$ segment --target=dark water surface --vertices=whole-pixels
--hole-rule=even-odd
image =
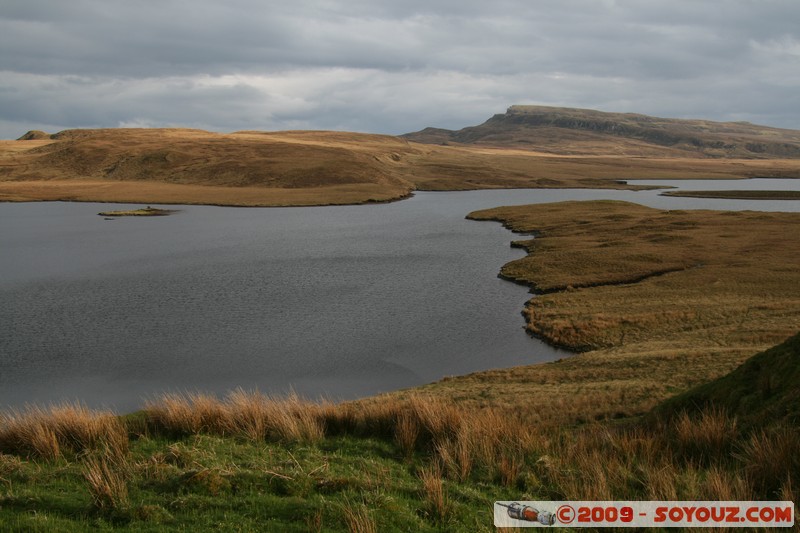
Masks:
[[[128,204],[54,203],[0,204],[0,407],[73,399],[125,411],[140,407],[144,398],[165,390],[197,390],[222,393],[238,386],[277,393],[293,390],[310,397],[351,398],[426,383],[449,375],[551,360],[568,355],[527,336],[520,311],[528,298],[527,289],[496,278],[502,264],[523,254],[508,247],[515,236],[495,223],[464,220],[469,211],[504,205],[601,198],[629,200],[658,207],[800,211],[800,202],[724,200],[658,197],[657,193],[574,190],[509,190],[418,194],[414,198],[393,204],[307,208],[232,208],[187,206],[174,216],[123,218],[106,222],[97,211],[126,208]],[[800,180],[751,180],[747,182],[657,182],[695,189],[755,189],[800,188]]]

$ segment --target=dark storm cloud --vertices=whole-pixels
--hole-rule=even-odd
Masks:
[[[459,127],[480,121],[514,103],[539,103],[675,116],[743,120],[800,128],[797,95],[800,82],[800,3],[795,0],[663,1],[608,0],[391,1],[314,0],[305,2],[144,0],[133,2],[102,0],[4,0],[0,14],[0,136],[19,136],[31,124],[54,128],[129,125],[187,125],[224,131],[237,129],[326,128],[399,133],[428,126]]]

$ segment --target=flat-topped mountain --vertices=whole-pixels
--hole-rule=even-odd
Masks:
[[[524,105],[513,105],[503,114],[497,114],[482,124],[457,130],[429,128],[402,136],[416,142],[435,144],[457,144],[513,147],[562,154],[613,154],[684,157],[688,156],[748,158],[800,158],[800,131],[760,126],[745,122],[716,122],[704,120],[669,119],[631,113],[611,113],[592,110]]]

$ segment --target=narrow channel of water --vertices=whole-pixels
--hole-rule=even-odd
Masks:
[[[699,199],[661,197],[654,191],[535,190],[417,193],[413,198],[392,204],[309,208],[231,208],[187,206],[174,216],[104,220],[97,211],[129,207],[125,204],[61,203],[0,204],[0,408],[70,399],[124,411],[138,408],[145,397],[167,390],[201,390],[219,394],[238,386],[276,393],[293,390],[310,397],[351,398],[426,383],[444,376],[551,360],[568,355],[527,336],[520,311],[529,296],[525,288],[496,278],[501,265],[523,253],[508,246],[514,236],[498,224],[464,220],[472,210],[505,205],[605,198],[627,200],[667,209],[707,208],[799,211],[800,202]],[[751,180],[744,182],[657,182],[693,189],[774,189],[779,186],[800,189],[800,180]]]

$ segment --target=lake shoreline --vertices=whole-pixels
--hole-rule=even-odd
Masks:
[[[505,278],[537,287],[523,311],[530,330],[546,343],[564,346],[578,355],[554,361],[508,369],[487,370],[450,378],[390,396],[405,396],[415,391],[441,398],[457,398],[467,406],[500,405],[515,410],[535,405],[538,413],[558,412],[581,422],[641,415],[666,398],[728,373],[752,355],[777,344],[800,331],[796,302],[800,276],[787,266],[800,261],[800,214],[791,212],[654,209],[628,202],[608,201],[582,201],[497,208],[470,213],[472,219],[501,222],[510,231],[539,234],[536,240],[515,242],[530,255],[504,264],[501,271]]]
[[[0,181],[0,203],[48,202],[53,201],[90,203],[182,205],[196,205],[226,207],[316,207],[366,205],[398,202],[412,198],[415,192],[463,192],[489,190],[543,190],[604,190],[641,191],[663,189],[656,182],[668,180],[698,180],[697,176],[690,175],[685,178],[666,177],[662,178],[597,179],[590,181],[521,187],[517,185],[497,186],[435,186],[384,187],[373,184],[355,184],[324,186],[309,188],[274,188],[247,186],[237,187],[213,185],[179,184],[159,182],[109,181],[88,179]],[[745,180],[762,178],[751,176],[721,176],[707,178],[713,180]],[[628,183],[631,181],[652,181],[653,185]],[[792,177],[777,177],[772,179],[800,180]]]
[[[524,285],[530,293],[539,296],[557,294],[563,292],[569,293],[571,291],[584,290],[595,285],[581,285],[577,282],[571,282],[566,284],[563,288],[555,287],[541,287],[538,285],[509,274],[504,265],[498,274],[497,266],[493,267],[493,272],[498,278],[513,282],[519,285]],[[526,336],[532,337],[561,352],[557,357],[561,359],[573,359],[576,354],[584,353],[591,348],[583,347],[577,347],[573,344],[559,342],[555,339],[528,328],[526,332]],[[501,216],[490,219],[503,223],[503,227],[515,233],[512,239],[503,238],[502,245],[508,246],[508,241],[511,240],[511,247],[521,248],[529,252],[533,251],[532,242],[517,238],[520,236],[541,236],[541,232],[534,230],[517,227],[508,220],[503,220]],[[454,367],[451,371],[445,370],[445,375],[461,376],[461,377],[483,372],[490,372],[493,370],[479,370],[475,371],[469,370],[464,371]],[[520,313],[526,318],[525,322],[529,323],[528,319],[533,311],[529,308],[531,304],[527,303],[522,306],[517,306],[513,313],[518,317]],[[617,280],[615,283],[619,285],[628,285],[652,277],[652,273],[645,276],[637,278],[629,277],[623,280]],[[418,385],[409,385],[414,388],[427,386],[425,384],[435,383],[437,379],[443,379],[434,377],[428,381],[424,381]],[[491,367],[500,371],[507,368],[518,368],[519,363],[508,366],[502,364]],[[381,392],[360,394],[354,398],[366,398]],[[438,211],[442,199],[436,199],[432,203]],[[186,223],[183,216],[173,222],[176,224],[181,224]],[[393,390],[400,390],[407,387],[401,384],[397,389],[383,388],[384,391]],[[613,284],[605,282],[596,285],[597,287],[610,286]],[[323,212],[318,213],[320,217],[328,217],[333,215]],[[137,402],[129,402],[134,410],[140,404]],[[472,220],[477,220],[474,216],[469,215],[465,218]],[[265,383],[264,390],[270,390],[270,385]],[[520,363],[523,365],[530,364],[534,364],[536,361],[532,359],[530,363]],[[658,273],[666,276],[671,270]],[[496,201],[498,202],[488,205],[500,205],[504,202]],[[680,274],[681,268],[677,268],[673,271]],[[614,235],[615,231],[609,230],[605,232]],[[182,385],[178,385],[172,388],[174,390],[179,389]],[[259,220],[263,216],[259,214],[254,220]],[[313,397],[314,393],[305,393],[309,397]],[[151,224],[143,224],[142,227],[151,227]],[[511,195],[506,195],[516,199],[519,196]],[[203,388],[206,386],[198,382],[199,387]],[[345,396],[341,401],[350,401]],[[126,231],[132,225],[125,225]],[[242,225],[237,221],[237,228]],[[218,394],[224,389],[217,389]],[[679,216],[678,210],[674,215]],[[475,201],[474,203],[465,205],[476,205]],[[464,219],[464,214],[459,216]],[[471,211],[471,209],[465,209],[465,211]],[[508,323],[508,317],[504,320]],[[305,213],[305,210],[298,210]],[[126,408],[123,412],[129,411]],[[497,196],[492,196],[492,198],[497,198]],[[390,209],[387,211],[392,211],[395,209]],[[280,218],[284,218],[282,213]],[[252,217],[247,217],[248,221]],[[173,225],[172,220],[169,225]],[[481,200],[485,204],[485,200]]]

